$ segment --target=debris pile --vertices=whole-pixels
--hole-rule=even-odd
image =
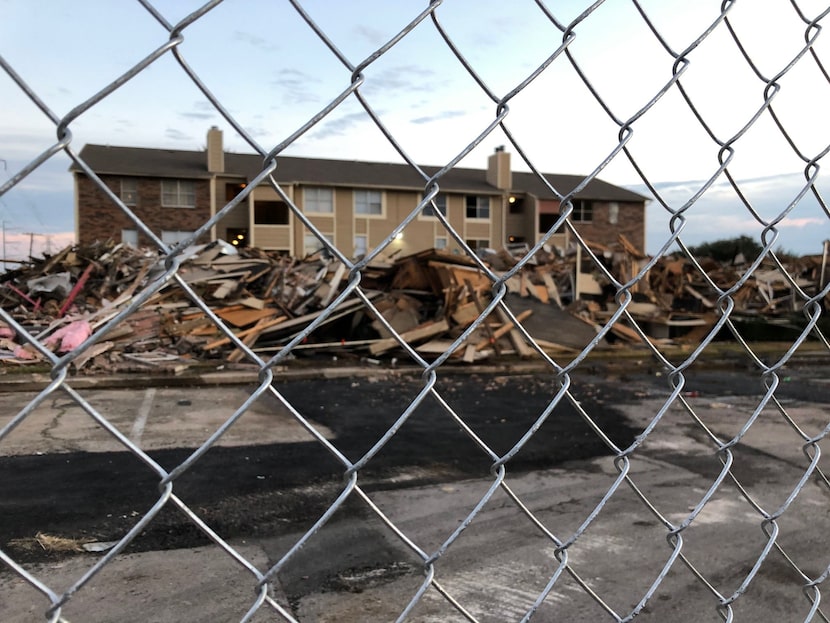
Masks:
[[[344,263],[320,253],[301,259],[252,248],[237,249],[221,240],[187,249],[170,267],[158,252],[112,243],[68,247],[54,255],[22,263],[20,268],[5,273],[0,282],[0,305],[18,326],[59,357],[76,349],[91,335],[98,340],[72,360],[73,371],[108,372],[141,368],[178,372],[197,362],[234,363],[246,358],[231,335],[267,360],[293,342],[314,322],[315,329],[291,350],[293,356],[322,353],[379,361],[376,357],[400,355],[402,342],[428,360],[453,350],[449,359],[472,363],[493,356],[534,357],[537,348],[550,353],[578,352],[594,340],[600,348],[643,343],[640,334],[624,317],[613,323],[600,341],[596,336],[616,311],[615,290],[605,271],[621,284],[631,281],[649,260],[623,237],[613,247],[590,244],[591,253],[604,264],[602,272],[587,253],[544,248],[526,259],[529,249],[522,244],[482,252],[481,259],[498,279],[514,270],[504,282],[506,308],[497,305],[482,323],[477,321],[493,300],[493,282],[473,259],[432,249],[385,263],[372,263],[360,273],[360,289],[337,301],[351,278]],[[734,285],[747,269],[746,263],[722,264],[700,258],[701,273],[689,259],[667,255],[630,289],[634,298],[625,309],[651,340],[699,339],[717,322],[717,294],[708,280],[724,290]],[[796,259],[786,269],[793,282],[774,265],[762,264],[735,294],[735,316],[767,318],[797,312],[802,299],[795,288],[814,294],[825,277],[826,257],[812,256]],[[29,343],[10,323],[0,322],[0,359],[9,364],[38,363],[49,355]],[[453,342],[468,331],[467,338],[453,349]]]

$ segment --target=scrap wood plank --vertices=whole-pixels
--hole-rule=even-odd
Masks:
[[[633,329],[625,325],[618,321],[611,326],[611,332],[618,337],[622,338],[631,342],[637,343],[642,342],[641,336]]]
[[[354,313],[364,306],[364,301],[357,299],[343,301],[334,308],[335,312],[328,316],[321,326],[350,314]],[[276,326],[267,328],[264,332],[281,331],[299,326],[303,327],[316,319],[324,311],[318,311],[292,318]],[[370,300],[377,298],[381,294],[378,292],[369,291],[365,293]],[[297,333],[289,336],[289,339],[296,337]]]
[[[346,266],[342,262],[338,262],[338,266],[334,273],[334,275],[328,284],[329,289],[327,294],[322,298],[320,303],[322,307],[327,307],[338,290],[341,281],[346,272]]]
[[[214,310],[216,315],[226,322],[238,328],[242,328],[252,324],[263,318],[273,317],[277,310],[271,308],[257,309],[244,308],[239,310],[228,311],[226,307],[225,309]]]
[[[239,300],[239,304],[243,306],[248,308],[259,309],[259,310],[264,309],[266,304],[268,301],[264,299],[258,298],[253,296],[249,296],[243,298]]]
[[[488,326],[488,331],[489,337],[475,345],[475,349],[478,351],[482,350],[489,345],[492,345],[499,355],[499,351],[496,347],[496,343],[498,339],[506,334],[510,331],[515,329],[515,324],[510,320],[494,331],[490,331]],[[521,312],[515,319],[518,324],[533,313],[533,310],[528,309]]]
[[[705,306],[710,309],[712,309],[715,307],[715,303],[700,293],[689,284],[684,284],[684,290],[698,300]]]
[[[190,334],[194,331],[208,326],[215,328],[211,319],[203,314],[201,317],[183,321],[176,322],[172,319],[165,319],[164,326],[165,333],[172,336],[181,336]]]
[[[247,330],[242,342],[248,347],[252,346],[261,335],[264,330],[270,326],[274,326],[272,321],[275,319],[261,318],[254,326]],[[235,363],[241,360],[246,354],[243,350],[237,347],[226,357],[227,361],[231,363]]]
[[[474,290],[470,281],[466,279],[465,284],[469,291],[470,296],[479,312],[479,315],[483,313],[486,307],[482,303]],[[485,321],[481,325],[488,336],[489,340],[498,356],[500,353],[500,348],[497,343],[497,340],[494,335],[489,323]]]
[[[474,302],[471,301],[457,306],[452,313],[451,317],[455,323],[462,327],[468,326],[479,316],[480,312]]]
[[[449,325],[447,321],[442,319],[438,321],[424,323],[413,329],[400,334],[400,338],[407,344],[434,336],[449,330]],[[380,339],[369,347],[371,354],[375,355],[383,353],[393,349],[400,345],[395,337]]]
[[[508,336],[514,348],[521,357],[524,358],[532,356],[534,351],[532,349],[525,341],[524,337],[514,324],[513,326],[507,314],[501,307],[497,308],[497,313],[502,322],[506,324],[511,323],[511,325]]]
[[[555,302],[559,308],[563,308],[558,289],[552,275],[548,272],[542,272],[541,277],[548,292],[549,298]]]
[[[537,338],[533,340],[544,352],[579,352],[579,350],[571,346],[564,345],[554,342]]]

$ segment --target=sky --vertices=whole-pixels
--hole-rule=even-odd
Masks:
[[[428,7],[426,0],[301,0],[297,2],[353,68],[367,61],[359,92],[406,154],[421,165],[445,165],[474,143],[497,116],[497,102],[513,92],[505,122],[509,136],[497,126],[460,164],[481,169],[496,146],[506,145],[516,170],[529,170],[518,149],[542,172],[587,175],[597,170],[601,179],[649,195],[645,180],[660,194],[647,207],[647,252],[659,253],[670,233],[670,215],[680,210],[685,217],[681,239],[689,245],[746,234],[759,240],[765,225],[783,213],[773,247],[798,254],[818,254],[830,233],[830,219],[811,190],[830,198],[830,179],[822,166],[830,140],[830,83],[811,53],[803,54],[809,22],[828,10],[820,0],[796,0],[804,20],[787,0],[736,0],[727,16],[699,45],[693,45],[719,16],[721,0],[640,0],[647,23],[632,0],[548,1],[547,10],[564,29],[571,23],[567,57],[560,50],[564,34],[534,0],[446,0],[434,11],[439,24],[486,88],[473,79],[444,41],[429,17],[378,58],[374,53]],[[226,0],[186,27],[178,49],[187,63],[258,146],[268,151],[285,142],[350,87],[352,71],[327,46],[287,0]],[[169,33],[139,1],[77,0],[0,0],[0,56],[58,118],[63,118],[166,43]],[[193,83],[169,50],[122,86],[71,121],[72,146],[77,152],[86,143],[201,150],[210,125],[224,129],[226,149],[239,152],[254,151]],[[68,156],[59,152],[0,197],[4,258],[60,249],[74,238],[74,196]],[[352,94],[284,148],[285,155],[395,162],[403,160]],[[0,67],[0,187],[56,142],[56,126]],[[188,0],[147,1],[171,24],[202,6]],[[816,35],[812,50],[830,69],[830,33]],[[615,153],[623,124],[630,128],[625,152]],[[737,189],[720,169],[725,145],[730,153],[727,170]],[[674,67],[683,67],[679,82],[670,85]],[[771,110],[761,108],[771,95]],[[544,71],[524,84],[544,64]]]

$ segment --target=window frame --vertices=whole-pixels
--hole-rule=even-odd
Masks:
[[[334,204],[334,192],[331,187],[317,186],[303,186],[303,212],[309,214],[332,215],[335,209]],[[319,195],[321,191],[325,191],[328,195],[329,200],[321,203]],[[319,209],[322,204],[323,209]],[[313,192],[316,196],[312,197]]]
[[[163,243],[170,245],[176,245],[190,236],[194,233],[194,231],[182,230],[161,230],[160,238]]]
[[[121,243],[130,246],[134,248],[138,248],[139,244],[138,245],[139,235],[137,229],[125,229],[127,228],[121,230]]]
[[[171,208],[192,209],[196,207],[196,183],[192,180],[181,180],[161,179],[161,206]],[[176,184],[174,193],[169,187],[166,191],[165,186]],[[169,203],[169,197],[175,193],[174,203]],[[184,201],[188,196],[192,196],[192,203]],[[183,186],[192,189],[192,194],[183,189]]]
[[[353,257],[356,258],[360,255],[364,255],[368,254],[369,244],[369,239],[368,234],[358,234],[354,234],[353,247]],[[358,246],[358,238],[362,238],[365,242],[362,246],[362,252]]]
[[[277,226],[282,227],[289,226],[291,222],[291,218],[290,209],[284,201],[278,200],[255,200],[253,205],[254,215],[254,226]],[[266,215],[267,212],[268,219],[260,220],[260,217]],[[284,220],[280,219],[284,216]]]
[[[138,184],[136,178],[122,178],[120,181],[119,197],[122,202],[123,203],[128,206],[136,206],[138,202]],[[128,198],[132,194],[132,199]]]
[[[490,196],[484,195],[465,195],[465,218],[469,220],[485,221],[489,222],[491,217],[490,200]],[[475,206],[470,207],[471,199],[475,201]],[[482,206],[482,201],[486,202],[486,206]],[[481,214],[486,212],[486,216]],[[471,216],[471,208],[473,212]]]
[[[353,189],[353,201],[354,215],[358,217],[367,218],[382,218],[385,214],[385,208],[384,195],[383,191],[375,189]],[[359,196],[366,195],[365,207],[367,211],[360,211]],[[377,203],[370,200],[370,195],[377,195]],[[376,203],[378,207],[378,212],[371,211],[371,207]]]
[[[328,249],[313,232],[307,229],[304,229],[303,238],[303,257],[309,256],[322,250],[328,251]],[[333,233],[320,232],[333,247],[335,245]],[[316,246],[313,250],[309,251],[308,241],[312,238]]]
[[[443,215],[445,219],[448,218],[448,196],[444,193],[439,193],[433,199],[439,212]],[[419,216],[424,219],[437,220],[436,210],[432,207],[431,203],[427,203],[423,208]]]
[[[469,248],[475,252],[480,249],[489,248],[491,247],[489,239],[483,238],[465,238],[464,242]],[[474,245],[470,243],[476,243]]]
[[[576,222],[589,223],[593,222],[594,210],[594,201],[583,199],[573,199],[572,201],[573,209],[570,216],[571,222]]]

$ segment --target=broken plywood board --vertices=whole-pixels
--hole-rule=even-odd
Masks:
[[[446,320],[425,323],[411,330],[400,334],[403,341],[409,344],[421,340],[441,334],[449,330],[449,326]],[[371,354],[376,355],[394,349],[400,345],[396,338],[385,338],[371,345],[370,350]]]
[[[280,311],[272,308],[259,309],[243,308],[241,309],[221,309],[215,310],[215,314],[228,323],[238,328],[245,327],[254,323],[261,319],[275,316]]]
[[[507,293],[503,302],[508,306],[513,314],[517,315],[524,311],[529,309],[533,311],[532,315],[522,322],[523,326],[532,337],[578,350],[582,349],[588,343],[595,338],[597,331],[593,328],[567,311],[550,304],[544,304],[530,297],[525,298]]]

